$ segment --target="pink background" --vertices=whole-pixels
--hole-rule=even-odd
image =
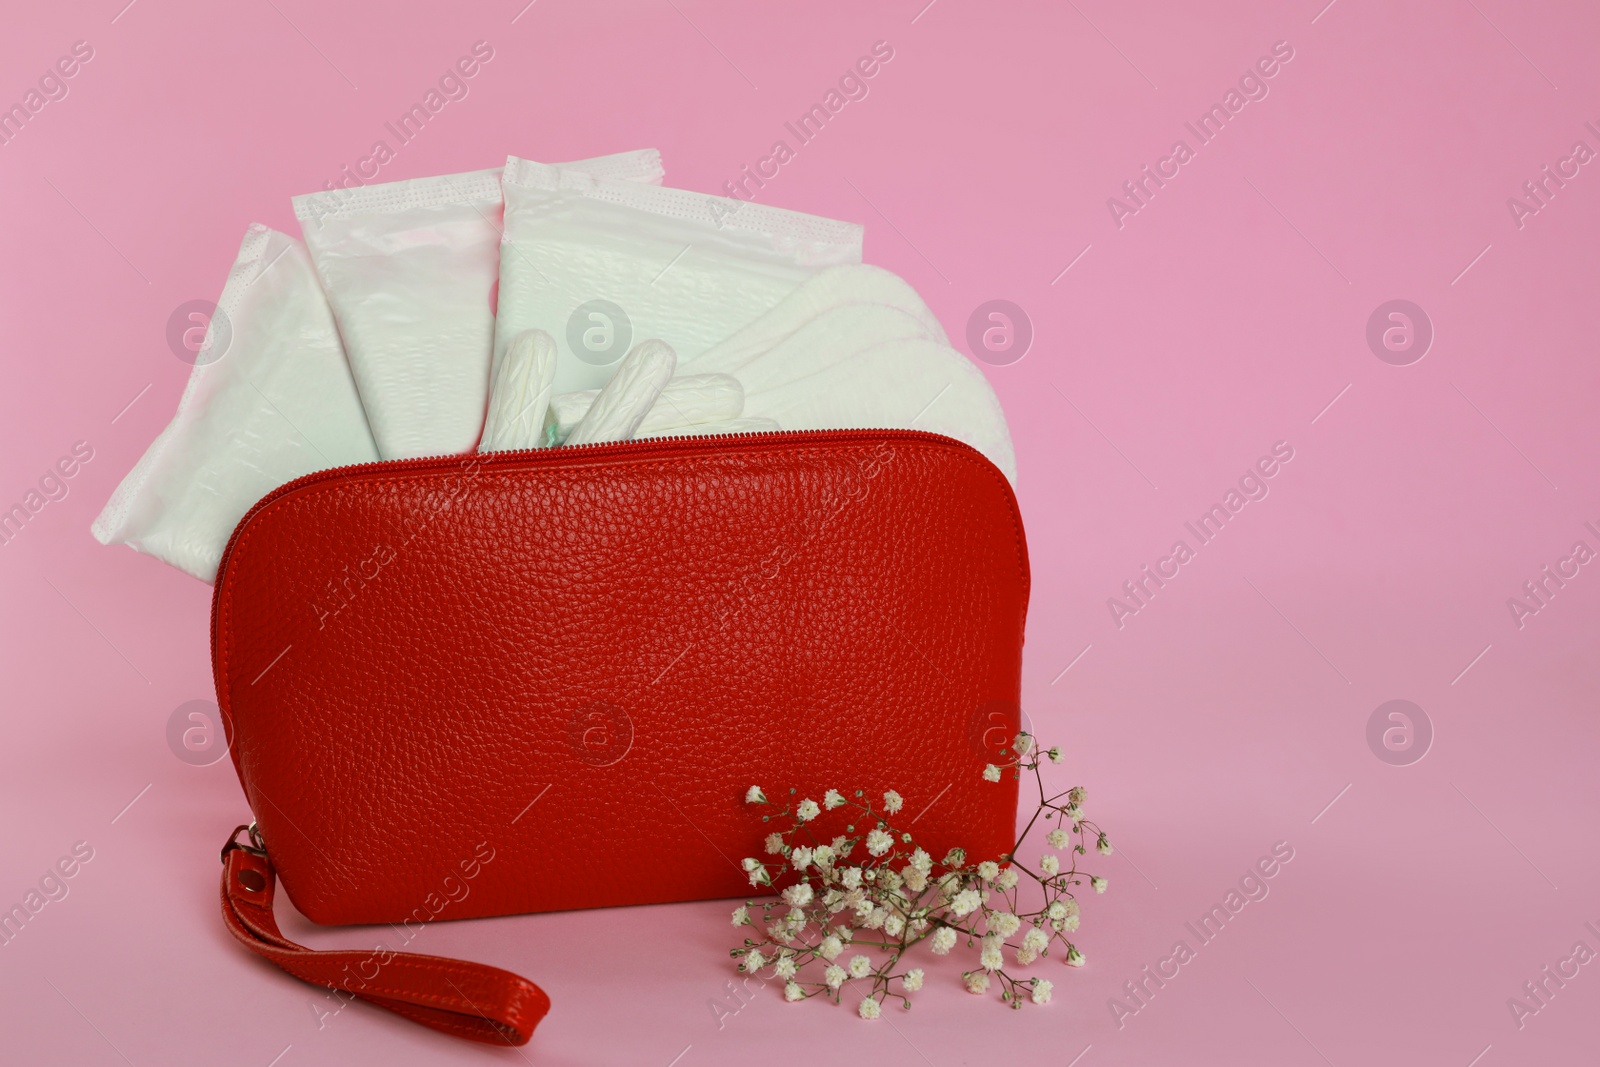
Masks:
[[[1600,577],[1588,566],[1519,630],[1505,602],[1599,523],[1593,301],[1600,179],[1588,165],[1519,229],[1505,202],[1600,123],[1599,16],[1581,4],[1492,0],[1167,3],[788,3],[754,6],[698,0],[384,5],[102,0],[27,7],[0,34],[0,101],[10,103],[80,39],[95,56],[0,154],[1,505],[17,501],[76,440],[95,457],[0,555],[4,736],[0,749],[0,905],[11,906],[80,839],[96,856],[0,955],[6,1062],[698,1064],[843,1054],[881,1063],[969,1063],[1580,1064],[1600,1045],[1600,963],[1586,966],[1519,1030],[1506,1001],[1600,926],[1596,696]],[[164,731],[174,707],[210,695],[207,587],[153,560],[93,543],[87,528],[113,488],[170,416],[189,369],[167,350],[165,321],[180,302],[215,297],[249,221],[297,232],[287,199],[335,176],[480,38],[496,57],[383,172],[394,179],[498,165],[508,153],[552,161],[658,145],[672,185],[716,192],[881,39],[895,57],[761,195],[762,201],[867,224],[867,257],[916,284],[958,344],[977,305],[1001,297],[1025,308],[1036,337],[1023,360],[985,368],[1011,419],[1035,575],[1024,704],[1043,739],[1069,747],[1069,772],[1122,849],[1101,864],[1112,891],[1085,901],[1082,971],[1047,963],[1056,1003],[1018,1013],[959,992],[953,970],[938,968],[914,1010],[869,1024],[826,1004],[784,1005],[772,987],[718,1025],[732,932],[723,903],[437,925],[418,949],[496,963],[539,980],[557,1005],[524,1053],[467,1046],[362,1006],[316,1025],[318,994],[236,949],[216,914],[217,845],[247,813],[228,762],[198,769],[173,758]],[[1251,504],[1120,630],[1105,602],[1281,439],[1295,449],[1264,501]],[[1280,39],[1295,55],[1231,124],[1119,230],[1105,203],[1134,177]],[[1368,315],[1396,297],[1422,305],[1437,334],[1425,359],[1403,368],[1379,361],[1364,340]],[[1368,749],[1368,716],[1397,697],[1421,705],[1436,733],[1425,760],[1391,767]],[[1296,857],[1213,943],[1199,947],[1185,930],[1278,840]],[[1106,1002],[1182,937],[1198,956],[1119,1028]],[[320,946],[367,944],[370,930],[318,930],[285,913],[288,932]]]

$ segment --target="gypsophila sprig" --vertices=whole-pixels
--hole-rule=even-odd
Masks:
[[[798,1001],[820,995],[840,1004],[848,987],[862,1019],[874,1019],[894,1001],[909,1009],[911,995],[924,987],[925,968],[909,966],[906,953],[925,940],[933,957],[956,956],[972,965],[958,975],[965,989],[981,996],[997,985],[1001,1000],[1014,1008],[1051,1001],[1053,980],[1020,970],[1053,958],[1070,967],[1081,967],[1086,959],[1071,937],[1079,929],[1080,909],[1073,889],[1087,883],[1096,892],[1105,892],[1106,879],[1078,870],[1078,857],[1113,852],[1107,833],[1084,816],[1085,790],[1080,786],[1047,796],[1041,766],[1062,762],[1060,748],[1042,749],[1026,732],[981,773],[987,783],[1031,773],[1038,788],[1038,806],[1008,854],[971,863],[963,849],[953,848],[938,862],[893,820],[909,801],[891,788],[877,805],[864,790],[827,789],[821,802],[790,791],[782,808],[759,786],[751,785],[744,799],[765,809],[767,858],[746,858],[742,864],[753,887],[782,887],[778,897],[748,902],[733,912],[733,925],[753,927],[752,934],[730,952],[741,971],[781,978],[785,1000]],[[848,831],[827,841],[819,838],[819,815],[842,808]]]

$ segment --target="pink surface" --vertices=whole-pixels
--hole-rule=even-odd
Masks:
[[[0,1058],[9,1063],[672,1063],[791,1062],[822,1049],[884,1063],[1580,1064],[1600,1042],[1600,969],[1584,965],[1539,1006],[1522,987],[1600,936],[1596,703],[1600,578],[1586,565],[1520,626],[1506,602],[1581,542],[1600,550],[1592,310],[1600,178],[1570,158],[1576,140],[1600,150],[1599,17],[1579,3],[1429,2],[1146,4],[782,4],[676,2],[384,6],[103,0],[85,7],[31,6],[0,35],[0,103],[18,99],[79,40],[93,56],[0,152],[1,504],[9,508],[81,440],[94,456],[0,553],[5,739],[0,748],[0,905],[18,903],[54,861],[87,840],[94,857],[0,953]],[[866,223],[868,259],[908,277],[958,340],[981,303],[1004,298],[1025,309],[1035,336],[1024,359],[985,368],[1012,422],[1035,575],[1025,706],[1045,742],[1059,741],[1121,851],[1102,865],[1112,891],[1085,902],[1083,971],[1048,965],[1056,1002],[1015,1014],[964,993],[939,969],[913,1011],[869,1023],[824,1004],[785,1005],[771,988],[732,1015],[723,903],[437,925],[418,949],[498,963],[543,983],[556,1005],[525,1053],[469,1047],[360,1005],[320,1021],[321,996],[236,949],[217,917],[215,848],[247,813],[229,763],[190,767],[167,748],[167,719],[181,703],[210,697],[207,587],[148,558],[92,542],[89,521],[172,412],[188,371],[164,341],[174,307],[215,296],[249,221],[296,232],[287,199],[337,176],[479,39],[495,57],[382,172],[384,180],[659,145],[671,185],[718,192],[881,39],[895,57],[760,193],[761,201]],[[1420,304],[1435,332],[1425,358],[1402,367],[1380,360],[1366,342],[1369,315],[1396,298]],[[1391,766],[1368,747],[1368,718],[1395,698],[1421,706],[1434,730],[1425,760]],[[1210,945],[1185,930],[1280,840],[1295,857]],[[1294,454],[1209,545],[1185,530],[1281,440]],[[1186,130],[1280,40],[1294,51],[1210,144]],[[1194,554],[1120,629],[1107,602],[1182,538]],[[1120,1026],[1107,1002],[1182,939],[1196,956]],[[1507,206],[1546,165],[1574,174],[1534,213]],[[1146,164],[1170,175],[1136,212],[1107,207]],[[290,914],[285,929],[317,945],[365,944],[372,931],[314,929]],[[1540,1008],[1517,1024],[1508,997]],[[1193,158],[1162,165],[1182,137]]]

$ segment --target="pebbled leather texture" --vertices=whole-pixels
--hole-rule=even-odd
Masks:
[[[810,432],[654,441],[373,464],[310,475],[271,494],[242,520],[224,557],[214,592],[212,644],[216,688],[237,772],[278,874],[296,907],[316,923],[396,923],[748,895],[740,859],[760,853],[764,827],[742,796],[751,783],[819,798],[826,788],[900,791],[909,827],[934,855],[959,844],[975,859],[1004,854],[1015,830],[1016,781],[982,782],[994,738],[1016,730],[1029,569],[1021,520],[1007,479],[971,447],[932,434],[891,430]]]

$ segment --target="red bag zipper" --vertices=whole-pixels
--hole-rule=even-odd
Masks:
[[[821,439],[843,443],[858,440],[916,440],[936,442],[982,456],[974,447],[948,436],[927,431],[900,429],[806,429],[706,435],[688,435],[480,453],[475,452],[372,462],[334,467],[303,475],[269,492],[248,510],[236,526],[220,558],[215,582],[219,584],[241,531],[258,512],[284,496],[307,486],[355,474],[425,470],[472,459],[490,467],[532,458],[551,463],[576,457],[604,459],[618,457],[689,454],[707,445],[780,445],[801,441]],[[214,595],[210,623],[213,644],[215,639],[219,598]]]

